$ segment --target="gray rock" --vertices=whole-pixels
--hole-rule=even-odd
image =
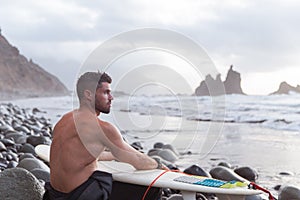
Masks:
[[[37,158],[30,153],[26,153],[22,154],[19,158],[19,162],[20,161],[26,158]]]
[[[213,178],[219,179],[227,181],[235,180],[244,182],[246,180],[237,174],[232,170],[226,167],[221,166],[217,166],[213,168],[209,172]]]
[[[210,174],[197,165],[193,165],[184,170],[185,171],[183,172],[188,174],[200,176],[211,177]]]
[[[279,175],[288,176],[292,176],[295,175],[291,172],[280,172]]]
[[[174,153],[176,153],[174,154],[178,156],[179,154],[177,150],[170,144],[165,144],[164,146],[163,144],[163,149],[168,149],[172,151]]]
[[[5,145],[0,141],[0,153],[2,151],[6,151],[7,149]]]
[[[0,199],[7,200],[41,200],[44,192],[43,188],[39,182],[31,173],[24,169],[18,168],[14,168],[10,169],[7,169],[0,173]]]
[[[5,138],[9,139],[13,139],[15,142],[15,143],[19,144],[23,144],[27,142],[26,141],[27,136],[24,134],[16,132],[11,132],[13,133],[10,133],[6,135],[5,134]]]
[[[7,168],[13,168],[17,167],[18,163],[19,162],[14,161],[10,161],[7,166]]]
[[[231,168],[232,167],[230,163],[226,162],[221,162],[217,165],[219,166],[223,166],[229,168]]]
[[[263,200],[263,198],[261,196],[257,195],[249,195],[251,196],[246,196],[245,200]]]
[[[148,156],[157,156],[158,154],[161,150],[162,149],[150,149],[148,152]]]
[[[278,200],[300,200],[300,190],[298,188],[291,186],[286,186],[282,188],[279,193]]]
[[[166,165],[164,166],[172,165],[172,163],[168,161],[167,161],[162,158],[158,156],[154,156],[156,155],[150,157],[155,158],[156,158],[160,160],[162,164]]]
[[[31,173],[38,179],[40,179],[44,181],[45,182],[50,182],[50,172],[39,168],[34,168],[36,169],[31,170]]]
[[[25,143],[27,144],[22,145],[21,150],[20,148],[19,152],[28,153],[30,153],[34,155],[36,154],[35,151],[34,146],[30,145],[32,144]]]
[[[27,171],[31,171],[37,168],[40,169],[46,170],[46,171],[50,172],[50,170],[48,166],[44,163],[36,158],[24,158],[26,159],[22,159],[19,163],[17,167],[23,168],[29,170]]]
[[[6,147],[9,146],[14,146],[15,144],[15,143],[12,139],[8,139],[4,138],[5,139],[1,139],[1,141]]]
[[[25,141],[35,147],[36,146],[40,144],[50,144],[50,142],[46,137],[42,136],[35,136],[31,135],[33,136],[28,136],[27,139],[27,141]]]
[[[173,151],[172,151],[168,149],[164,149],[160,151],[159,151],[157,155],[164,159],[165,160],[166,160],[173,163],[174,162],[178,159],[178,158]]]
[[[257,172],[255,172],[257,171],[249,167],[240,167],[238,168],[237,168],[233,171],[242,177],[250,181],[255,182],[258,176]]]
[[[172,195],[168,198],[166,199],[169,200],[184,200],[182,196],[183,195],[178,194],[174,194]]]
[[[153,147],[156,148],[163,148],[164,144],[160,142],[156,142],[158,143],[155,143]]]
[[[204,194],[200,193],[196,193],[196,200],[208,200],[208,199]],[[213,198],[209,198],[210,200]],[[207,193],[206,195],[208,195]]]

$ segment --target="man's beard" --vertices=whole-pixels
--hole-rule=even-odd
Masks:
[[[95,105],[95,110],[101,113],[108,114],[110,113],[110,106],[105,107],[100,105],[95,104],[97,105]]]

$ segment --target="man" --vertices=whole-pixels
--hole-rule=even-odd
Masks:
[[[50,153],[50,183],[46,183],[44,199],[57,199],[61,200],[70,199],[74,200],[78,199],[83,200],[107,200],[110,194],[112,185],[112,178],[111,174],[99,171],[97,163],[99,159],[115,159],[122,162],[126,162],[141,170],[160,168],[161,164],[155,160],[136,150],[126,143],[123,139],[119,131],[115,126],[108,122],[100,120],[98,117],[101,113],[109,113],[113,98],[110,87],[111,79],[106,73],[92,72],[87,72],[78,79],[77,86],[77,93],[80,105],[79,108],[72,111],[64,115],[56,125],[53,131],[53,138]],[[107,148],[111,151],[109,152],[103,151]]]

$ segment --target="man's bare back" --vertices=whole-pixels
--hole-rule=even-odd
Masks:
[[[59,191],[67,193],[71,191],[82,183],[87,180],[90,175],[97,169],[97,158],[96,158],[90,154],[83,144],[78,134],[74,120],[73,114],[77,111],[73,111],[65,115],[57,124],[54,129],[53,134],[53,139],[51,147],[50,159],[51,175],[51,185]],[[99,146],[99,152],[104,149],[100,142]],[[87,131],[86,134],[90,134]]]

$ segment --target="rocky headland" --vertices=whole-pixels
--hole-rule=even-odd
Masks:
[[[4,36],[0,33],[0,92],[1,96],[0,99],[6,99],[30,97],[51,96],[56,96],[65,95],[69,93],[67,89],[64,85],[58,78],[51,74],[46,71],[37,64],[32,61],[32,59],[28,59],[20,53],[18,49],[10,44]]]
[[[281,82],[279,86],[278,90],[270,94],[270,95],[281,94],[297,93],[300,93],[300,85],[298,85],[295,87],[291,86],[291,85],[284,81],[285,82]]]

